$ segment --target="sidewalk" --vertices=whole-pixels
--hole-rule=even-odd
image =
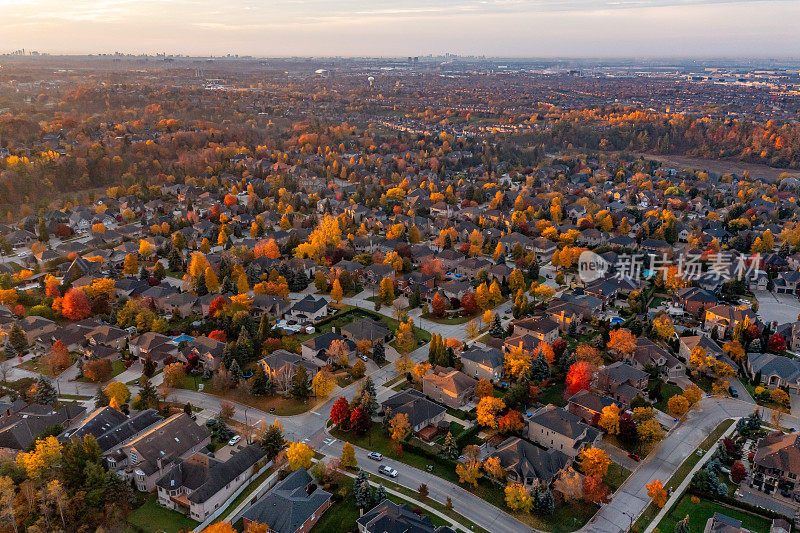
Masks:
[[[692,478],[697,471],[704,466],[707,461],[712,457],[719,445],[719,441],[730,436],[736,428],[735,421],[719,438],[709,449],[687,475],[678,487],[675,489],[665,505],[659,512],[650,524],[644,529],[644,533],[652,533],[656,527],[682,496],[691,481]]]

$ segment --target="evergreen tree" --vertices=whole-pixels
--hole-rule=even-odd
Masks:
[[[49,234],[46,223],[44,219],[40,217],[39,220],[38,233],[38,237],[39,241],[44,242],[49,242]]]
[[[378,408],[378,404],[376,400],[376,389],[371,377],[367,376],[365,379],[356,396],[358,405],[360,405],[368,415],[370,417],[374,416],[377,412]]]
[[[208,290],[206,285],[204,272],[201,272],[197,277],[194,284],[194,290],[198,297],[204,296],[208,294]]]
[[[571,338],[575,338],[577,334],[577,322],[574,320],[572,320],[569,325],[568,330],[568,334]]]
[[[174,272],[178,272],[182,271],[184,267],[183,262],[182,256],[178,249],[173,247],[169,254],[167,258],[168,266],[169,270]]]
[[[531,380],[536,381],[543,381],[549,378],[551,374],[549,365],[543,353],[541,351],[538,356],[531,362],[530,371]]]
[[[268,460],[274,459],[285,445],[285,441],[279,426],[273,425],[268,428],[259,444],[266,451]]]
[[[311,393],[311,385],[308,378],[307,372],[303,366],[298,366],[293,379],[293,385],[291,391],[291,395],[297,399],[304,400],[308,399]]]
[[[8,339],[4,346],[4,356],[6,360],[10,360],[18,356],[18,354],[12,343]]]
[[[228,293],[235,293],[236,289],[230,277],[226,275],[223,279],[221,287],[221,291],[223,294]]]
[[[371,489],[367,475],[364,470],[360,470],[354,481],[353,488],[353,494],[357,507],[364,509],[371,503]]]
[[[310,281],[307,275],[302,268],[298,273],[294,275],[291,281],[289,282],[290,286],[290,290],[294,292],[300,292],[306,289],[309,285]]]
[[[230,368],[235,358],[236,354],[236,343],[231,341],[226,343],[225,347],[223,349],[222,363],[225,368]]]
[[[156,261],[153,271],[153,277],[161,282],[166,276],[166,271],[161,261]]]
[[[244,364],[252,360],[254,353],[254,349],[249,335],[245,326],[241,326],[239,336],[236,342],[236,359]]]
[[[558,361],[558,368],[561,373],[566,373],[569,369],[572,364],[575,363],[575,358],[573,353],[566,349],[561,356]]]
[[[110,400],[105,392],[102,387],[98,387],[97,392],[95,396],[95,407],[97,408],[104,407],[109,405]]]
[[[454,460],[458,458],[459,453],[458,448],[451,432],[448,432],[446,437],[444,443],[441,453],[443,457],[447,459]]]
[[[490,328],[489,332],[492,337],[499,338],[503,338],[503,330],[501,322],[499,316],[495,313],[494,319]]]
[[[384,486],[381,483],[375,491],[372,500],[373,506],[378,504],[382,502],[383,500],[387,499],[387,492]]]
[[[35,403],[42,405],[53,405],[57,400],[57,394],[55,389],[49,379],[44,376],[40,376],[37,381],[36,386]]]
[[[545,487],[541,487],[536,490],[534,506],[538,514],[549,515],[553,514],[555,506],[553,495],[549,488]]]
[[[690,533],[689,515],[687,514],[685,518],[678,522],[675,527],[675,533]]]
[[[139,277],[139,279],[143,281],[147,281],[149,279],[150,275],[148,269],[144,266],[142,266],[140,270]]]
[[[385,354],[385,348],[382,342],[378,341],[373,347],[373,360],[379,367],[386,361]]]
[[[241,368],[238,362],[238,360],[234,359],[229,370],[230,374],[231,381],[233,382],[234,386],[238,386],[242,378],[242,373]]]
[[[138,410],[151,409],[158,409],[160,403],[157,391],[146,376],[143,376],[139,382],[141,387],[139,393],[133,403],[133,407]]]
[[[269,318],[266,313],[262,315],[260,320],[258,332],[258,337],[259,343],[264,343],[267,337],[268,333],[271,329]]]
[[[14,323],[9,333],[8,341],[10,342],[18,354],[23,352],[27,348],[28,344],[25,334],[21,328],[18,323]]]
[[[256,396],[267,396],[271,391],[272,385],[268,375],[266,373],[260,363],[257,367],[251,380],[251,393]]]

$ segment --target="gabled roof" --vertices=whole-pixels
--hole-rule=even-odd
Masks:
[[[493,348],[489,348],[485,349],[476,345],[461,353],[460,357],[491,368],[503,367],[504,362],[504,356],[501,351]]]
[[[543,407],[539,409],[531,415],[530,421],[545,427],[572,440],[576,440],[576,446],[584,442],[593,442],[600,434],[599,430],[588,425],[583,422],[580,417],[569,412],[564,409],[551,404]]]
[[[314,487],[312,478],[305,469],[300,469],[295,471],[278,483],[260,500],[253,505],[243,514],[243,518],[261,524],[266,524],[273,533],[294,533],[331,498],[331,494],[317,487],[310,495],[306,490],[309,485]]]
[[[501,444],[491,456],[499,458],[501,465],[504,469],[514,471],[517,475],[519,480],[526,480],[533,478],[547,484],[553,481],[560,471],[568,465],[571,461],[570,457],[556,449],[544,449],[528,441],[515,437],[510,437]]]
[[[444,407],[427,399],[421,392],[414,390],[408,390],[397,393],[382,403],[383,410],[390,409],[393,415],[403,413],[408,415],[410,426],[413,428],[436,417],[446,411]]]

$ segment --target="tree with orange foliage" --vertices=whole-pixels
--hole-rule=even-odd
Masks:
[[[494,392],[494,388],[491,382],[485,379],[481,379],[478,384],[476,389],[475,396],[481,398],[488,396],[493,396]]]
[[[81,320],[88,317],[91,313],[91,304],[85,292],[81,289],[72,288],[67,291],[61,302],[61,311],[64,316],[72,320]]]
[[[602,479],[607,472],[611,461],[606,451],[596,447],[589,447],[584,450],[578,455],[582,471],[585,475],[597,477]]]
[[[61,296],[60,289],[60,283],[57,278],[50,274],[45,277],[45,294],[49,297],[56,298]]]
[[[498,425],[499,430],[503,433],[507,434],[521,431],[525,425],[523,417],[521,413],[515,410],[509,410],[507,414],[500,418]]]
[[[236,533],[236,531],[229,523],[225,522],[218,522],[208,526],[208,527],[204,529],[202,533]]]
[[[343,291],[340,283],[338,279],[335,279],[333,283],[330,295],[333,300],[337,303],[341,302],[343,295]]]
[[[551,345],[547,342],[543,342],[539,344],[536,350],[537,354],[543,354],[546,360],[549,364],[553,364],[555,359],[554,351]]]
[[[71,357],[67,347],[61,340],[57,340],[53,345],[49,353],[47,354],[44,362],[47,367],[50,374],[52,375],[56,375],[68,367],[72,364]]]
[[[608,348],[618,353],[623,356],[629,356],[635,350],[636,344],[636,337],[627,329],[621,328],[610,332],[610,339],[607,344]]]
[[[446,303],[440,292],[437,292],[434,296],[432,302],[432,306],[431,308],[433,316],[438,317],[443,317],[445,313],[446,309]]]
[[[593,476],[585,476],[583,482],[583,495],[585,500],[596,503],[600,503],[605,500],[609,492],[601,477]]]
[[[648,495],[659,508],[664,508],[668,498],[667,490],[663,487],[663,483],[659,479],[654,479],[652,482],[646,485]]]
[[[113,373],[112,364],[110,360],[105,358],[87,361],[83,366],[83,375],[90,380],[97,383],[108,381]]]
[[[224,198],[223,203],[227,206],[232,206],[237,204],[238,202],[236,196],[229,194],[227,194]]]
[[[477,421],[482,426],[493,428],[498,428],[498,423],[497,414],[505,408],[505,404],[502,399],[491,396],[486,396],[481,399],[476,407]]]
[[[586,362],[599,367],[603,362],[602,357],[598,349],[588,344],[582,344],[577,346],[575,353],[575,360],[579,362]]]
[[[591,364],[584,361],[580,361],[571,365],[567,373],[566,379],[567,391],[571,395],[581,390],[587,390],[590,388],[594,371],[594,368]]]
[[[264,240],[258,242],[255,247],[254,252],[255,257],[267,257],[271,259],[278,259],[281,255],[280,250],[276,243],[275,239],[269,239],[268,241]]]

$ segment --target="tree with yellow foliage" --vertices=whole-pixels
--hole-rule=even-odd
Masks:
[[[379,296],[380,301],[389,306],[395,300],[394,285],[392,279],[387,277],[382,279],[379,285],[378,298]]]
[[[40,480],[46,472],[58,463],[61,459],[62,446],[54,436],[50,436],[37,440],[33,450],[29,452],[21,452],[16,457],[16,461],[17,465],[24,469],[29,478],[36,480]]]
[[[598,425],[611,435],[615,435],[619,433],[619,424],[620,420],[619,411],[619,407],[614,403],[603,408],[598,423]]]
[[[213,269],[210,266],[205,269],[204,275],[205,285],[208,292],[213,294],[219,292],[219,281],[217,276]]]
[[[123,383],[114,381],[108,384],[105,389],[105,393],[108,398],[117,400],[118,405],[121,406],[129,401],[131,394],[127,386]]]
[[[498,242],[498,243],[495,248],[493,255],[493,260],[498,261],[501,257],[505,255],[505,250],[502,244]]]
[[[398,443],[407,436],[410,430],[410,426],[408,414],[404,413],[398,413],[391,418],[389,422],[389,430],[391,439]]]
[[[316,260],[320,259],[328,246],[335,247],[339,245],[341,241],[341,230],[338,220],[327,213],[308,238],[308,241],[299,245],[295,249],[295,256],[302,258],[311,258]]]
[[[669,399],[667,405],[669,413],[676,418],[680,418],[688,412],[690,405],[688,400],[684,395],[676,394]]]
[[[534,290],[534,299],[546,304],[555,296],[555,289],[544,284],[538,284]]]
[[[622,328],[610,331],[610,339],[607,345],[607,347],[623,356],[629,356],[635,350],[636,344],[636,337],[627,329]]]
[[[135,255],[130,253],[125,256],[123,267],[123,272],[127,275],[136,275],[139,271],[138,261]]]
[[[533,499],[528,489],[523,485],[519,483],[508,483],[504,490],[506,506],[514,512],[530,512],[533,506]]]
[[[332,288],[330,293],[331,299],[335,301],[337,304],[340,303],[343,297],[343,291],[340,283],[338,279],[335,279],[333,283]]]
[[[491,428],[498,428],[498,421],[497,414],[505,408],[505,404],[502,399],[491,396],[487,396],[480,399],[476,409],[477,421],[480,425]]]
[[[605,475],[611,463],[609,456],[604,450],[594,447],[590,447],[579,453],[579,458],[582,470],[585,475],[595,477],[602,479]]]
[[[506,475],[506,471],[503,467],[501,463],[500,458],[496,456],[490,456],[484,461],[483,468],[490,476],[499,481],[505,479]]]
[[[702,391],[696,384],[692,383],[690,386],[685,389],[683,394],[691,406],[695,405],[702,397]]]
[[[288,448],[286,454],[290,469],[293,471],[297,470],[301,468],[306,469],[310,468],[312,463],[312,459],[314,455],[313,449],[303,442],[291,442]]]
[[[153,245],[148,241],[141,238],[139,248],[139,254],[144,260],[152,256],[154,249]]]
[[[355,468],[357,465],[357,460],[355,456],[354,446],[350,442],[345,442],[343,448],[342,453],[340,459],[340,465],[345,468]]]
[[[334,389],[337,383],[335,378],[326,370],[321,370],[317,372],[312,380],[312,389],[315,397],[322,398],[327,397]]]
[[[662,313],[654,319],[652,324],[654,330],[658,336],[664,339],[669,339],[673,337],[675,333],[675,329],[671,320],[666,313]]]
[[[653,417],[652,417],[642,421],[636,430],[640,440],[644,442],[655,442],[660,440],[664,437],[665,433],[659,422]]]
[[[532,358],[531,353],[523,349],[522,344],[515,346],[511,346],[505,357],[504,366],[507,373],[516,378],[530,367]]]

